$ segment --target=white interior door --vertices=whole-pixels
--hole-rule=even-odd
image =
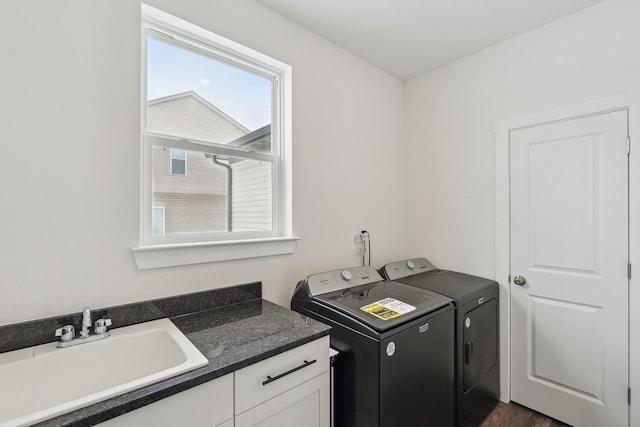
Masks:
[[[628,422],[628,193],[627,111],[617,111],[514,130],[510,135],[511,199],[511,400],[575,426],[627,426]]]

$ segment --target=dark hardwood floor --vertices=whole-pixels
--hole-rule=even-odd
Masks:
[[[566,424],[539,413],[513,402],[507,404],[503,402],[499,402],[497,406],[479,427],[571,427]]]

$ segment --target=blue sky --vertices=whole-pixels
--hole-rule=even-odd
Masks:
[[[150,37],[146,41],[148,58],[147,67],[147,98],[150,100],[187,91],[194,91],[221,110],[252,131],[271,123],[271,81],[267,79],[193,52]]]

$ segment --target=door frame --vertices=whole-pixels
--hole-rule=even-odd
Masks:
[[[631,361],[640,359],[640,289],[636,289],[640,281],[640,91],[634,91],[625,94],[563,107],[547,111],[514,118],[499,120],[494,123],[495,145],[495,279],[500,284],[500,390],[500,399],[505,402],[509,402],[511,397],[510,384],[511,357],[510,352],[510,313],[510,285],[508,278],[510,274],[510,165],[509,136],[511,130],[573,118],[620,110],[628,110],[628,122],[631,145],[629,160],[629,258],[633,268],[629,288],[629,384],[632,389],[629,413],[629,426],[640,426],[640,364],[633,366]]]

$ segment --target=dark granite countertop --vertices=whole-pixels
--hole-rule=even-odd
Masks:
[[[87,426],[99,423],[224,375],[329,334],[330,327],[261,298],[261,283],[248,285],[240,285],[246,288],[235,287],[142,303],[155,309],[147,310],[143,320],[136,318],[114,323],[123,326],[162,317],[169,317],[186,336],[209,360],[208,365],[180,375],[77,410],[37,424],[42,427],[61,426]],[[220,301],[221,291],[235,292],[240,289],[250,297],[231,298],[231,304],[221,306],[217,303],[206,303],[210,297]],[[104,309],[105,314],[113,318],[115,314],[127,313],[127,317],[134,310],[140,311],[139,304]],[[190,313],[184,305],[199,306],[200,310]],[[174,300],[183,298],[180,305],[176,310]],[[170,309],[166,309],[166,303],[171,300]],[[222,297],[223,303],[229,301]]]

